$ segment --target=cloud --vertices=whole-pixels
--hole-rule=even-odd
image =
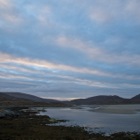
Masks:
[[[89,16],[91,19],[91,20],[95,21],[99,23],[105,23],[110,21],[113,17],[113,15],[102,10],[102,7],[101,9],[99,8],[95,8],[91,10]]]
[[[41,60],[26,58],[19,58],[8,54],[2,53],[0,55],[1,56],[0,59],[0,63],[11,63],[23,65],[27,66],[36,67],[36,69],[40,70],[44,68],[48,69],[48,70],[56,72],[59,71],[69,71],[77,73],[86,73],[96,75],[108,76],[108,74],[101,71],[95,70],[94,69],[80,68],[67,65],[53,63],[45,60]]]
[[[128,0],[124,10],[132,17],[133,17],[138,21],[140,21],[140,17],[139,19],[140,15],[140,10],[139,5],[140,7],[140,1],[139,0],[135,0],[131,1],[133,0]]]
[[[58,1],[52,0],[45,1],[45,0],[40,1],[34,0],[29,1],[21,0],[0,0],[0,79],[1,90],[14,91],[21,91],[34,94],[41,96],[73,98],[89,96],[95,94],[128,94],[133,93],[135,94],[139,92],[140,74],[139,76],[140,66],[140,50],[138,45],[140,38],[139,13],[140,1],[138,0],[93,0],[84,1],[86,0],[62,0]]]
[[[11,25],[12,27],[12,28],[16,26],[16,29],[18,25],[19,26],[23,24],[23,20],[20,14],[19,13],[19,12],[16,7],[17,6],[13,4],[12,1],[8,0],[0,0],[0,21],[1,19],[0,24],[0,26],[1,28],[5,27],[5,30],[10,31],[10,29],[8,29]]]
[[[102,54],[102,50],[98,48],[98,47],[93,44],[89,43],[91,42],[86,42],[76,38],[71,38],[63,36],[61,36],[56,39],[56,44],[57,44],[61,47],[66,47],[75,49],[87,54],[88,56],[90,53],[90,56],[94,56],[96,57]]]
[[[52,23],[51,18],[52,12],[50,6],[49,6],[45,3],[39,4],[36,2],[23,2],[23,0],[19,1],[1,0],[0,3],[0,19],[1,19],[0,23],[0,27],[4,29],[3,30],[11,32],[15,32],[15,27],[18,33],[19,30],[22,31],[21,27],[24,28],[28,28],[28,25],[32,24],[32,29],[35,28],[39,28],[39,30],[43,28],[44,31],[44,27],[42,26],[48,26],[48,27],[52,26]],[[35,22],[34,23],[34,24],[31,23]]]
[[[71,86],[73,87],[84,86],[85,88],[89,87],[96,88],[110,88],[114,89],[131,87],[136,88],[138,88],[138,85],[131,83],[128,82],[128,84],[124,83],[113,83],[105,81],[96,80],[96,78],[88,79],[88,77],[84,78],[80,78],[83,74],[88,75],[92,75],[109,77],[113,78],[113,77],[118,79],[123,77],[122,76],[117,74],[115,75],[109,73],[105,73],[100,71],[84,68],[72,67],[72,66],[57,64],[42,60],[35,60],[27,58],[20,58],[7,54],[0,53],[0,65],[1,67],[0,72],[1,70],[0,78],[9,80],[10,79],[18,82],[19,81],[24,80],[22,81],[27,81],[33,83],[36,81],[39,89],[41,88],[40,85],[43,84],[54,85],[50,88],[54,90],[55,86],[58,90],[59,92],[59,87],[61,87],[65,85],[65,87],[69,87],[68,90]],[[136,77],[134,78],[128,75],[128,76],[122,78],[124,79],[131,79],[136,80]],[[75,76],[74,72],[75,73],[80,74],[80,77]],[[50,90],[48,86],[46,90]],[[71,73],[70,76],[69,75],[68,77],[69,73]]]
[[[103,0],[101,1],[94,1],[94,3],[89,9],[89,17],[91,20],[96,22],[100,24],[108,24],[112,22],[117,22],[118,20],[122,20],[122,21],[127,19],[128,20],[134,18],[132,19],[139,23],[140,19],[139,21],[140,12],[139,8],[140,4],[139,0],[123,0],[125,1],[117,0],[113,0],[115,1],[110,0],[106,1],[107,0]]]
[[[3,64],[16,64],[26,66],[28,66],[37,70],[38,71],[45,69],[54,73],[65,72],[71,72],[75,73],[88,74],[101,76],[110,77],[122,77],[122,75],[121,74],[117,74],[115,75],[111,73],[106,72],[98,70],[99,69],[91,69],[83,67],[84,68],[80,67],[81,68],[67,65],[60,64],[58,63],[54,63],[44,60],[35,59],[25,58],[21,58],[10,55],[9,54],[1,53],[0,56],[1,56],[0,59],[0,63]],[[136,79],[139,77],[131,76],[128,75],[124,77],[127,79],[133,79],[133,77]],[[25,68],[20,69],[23,71],[25,71]],[[31,70],[26,70],[27,72],[31,72]]]
[[[11,8],[12,4],[11,4],[10,0],[0,0],[0,8],[4,9]]]
[[[70,38],[62,36],[63,37],[59,37],[56,39],[56,43],[59,44],[60,47],[67,47],[71,48],[76,49],[87,55],[87,57],[89,57],[93,59],[94,60],[101,61],[107,63],[113,63],[113,64],[117,63],[130,64],[128,65],[140,66],[140,61],[139,63],[140,57],[139,55],[131,55],[131,58],[130,55],[124,54],[120,55],[122,54],[116,54],[112,52],[113,53],[111,53],[106,50],[100,48],[102,47],[92,44],[91,42],[87,42],[77,39]]]
[[[45,3],[43,4],[32,3],[30,4],[27,3],[24,7],[25,13],[24,12],[25,18],[25,19],[29,21],[33,21],[36,23],[34,24],[39,26],[41,27],[39,28],[44,28],[40,26],[44,26],[51,26],[51,19],[50,21],[52,14],[52,10],[50,6]]]

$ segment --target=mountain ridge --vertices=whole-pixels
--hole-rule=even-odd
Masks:
[[[51,105],[53,106],[54,105],[62,106],[65,104],[61,102],[56,100],[50,99],[45,99],[38,97],[34,95],[26,94],[28,93],[12,92],[0,92],[0,105],[4,106],[4,105],[8,106],[9,105],[17,105],[15,106],[20,105],[37,105],[35,106],[39,105],[37,106],[44,105],[42,106],[48,105],[46,106]]]
[[[140,94],[137,95],[129,99],[123,98],[116,95],[100,95],[92,97],[91,97],[84,99],[79,99],[71,100],[70,102],[73,104],[80,105],[84,105],[82,104],[86,105],[99,104],[134,104],[138,103],[139,105],[140,101]]]
[[[83,99],[77,99],[69,101],[60,101],[52,99],[46,99],[25,93],[15,92],[0,92],[0,102],[2,103],[9,102],[7,103],[18,102],[34,103],[49,104],[57,104],[74,105],[87,105],[102,104],[102,105],[106,104],[110,105],[113,104],[140,104],[140,94],[137,95],[133,97],[128,99],[120,97],[121,96],[113,95],[100,95],[87,98]]]

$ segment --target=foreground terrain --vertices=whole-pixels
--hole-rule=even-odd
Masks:
[[[126,133],[122,132],[110,135],[111,136],[106,136],[102,134],[98,133],[91,133],[89,134],[84,128],[78,127],[74,127],[54,126],[45,125],[47,124],[54,123],[58,121],[64,121],[62,120],[54,120],[47,116],[38,116],[34,115],[38,112],[32,111],[27,108],[28,107],[20,108],[12,107],[14,108],[5,108],[1,109],[0,126],[0,140],[139,140],[140,138],[140,134],[136,133],[137,132],[130,133]]]

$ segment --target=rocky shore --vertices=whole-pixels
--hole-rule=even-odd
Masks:
[[[20,115],[19,112],[13,111],[9,109],[0,109],[0,119],[5,118],[11,118],[18,117]]]
[[[45,124],[47,124],[54,123],[60,121],[65,121],[63,120],[57,120],[53,119],[48,116],[39,116],[35,114],[40,110],[31,109],[26,107],[21,108],[15,107],[11,107],[13,108],[1,108],[0,111],[0,140],[139,140],[140,138],[140,133],[134,132],[123,132],[112,134],[109,136],[105,136],[104,134],[100,133],[91,133],[89,134],[84,128],[78,127],[73,127],[55,126],[50,126]]]

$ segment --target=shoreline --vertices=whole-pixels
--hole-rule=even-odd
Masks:
[[[48,116],[39,116],[35,114],[39,111],[37,110],[31,111],[28,107],[24,107],[22,108],[18,107],[14,107],[12,108],[8,108],[6,109],[12,111],[8,113],[12,113],[10,117],[10,114],[2,118],[0,118],[0,139],[2,140],[11,139],[9,140],[20,139],[31,139],[29,140],[35,139],[35,140],[39,139],[43,140],[44,139],[72,139],[86,139],[84,140],[93,139],[110,140],[114,140],[118,138],[122,138],[122,139],[126,138],[131,139],[140,139],[140,133],[136,132],[120,132],[112,134],[108,136],[107,136],[103,133],[91,133],[87,131],[86,131],[84,127],[74,126],[64,127],[66,126],[49,126],[45,124],[53,124],[57,122],[61,122],[66,120],[57,120],[53,119]],[[15,113],[13,116],[13,112]],[[25,110],[26,108],[26,112]]]

